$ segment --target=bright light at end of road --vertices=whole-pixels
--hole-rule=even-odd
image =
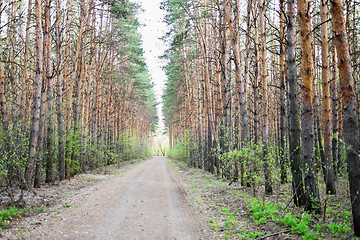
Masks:
[[[158,58],[163,55],[166,48],[167,48],[163,41],[159,39],[167,32],[167,25],[163,21],[165,13],[164,11],[160,9],[160,4],[162,0],[135,0],[135,2],[141,5],[141,7],[145,11],[140,11],[138,15],[139,22],[142,26],[140,27],[139,31],[142,36],[142,46],[144,50],[144,55],[145,61],[154,84],[154,88],[158,104],[158,108],[159,124],[160,129],[164,129],[164,124],[162,111],[162,101],[161,97],[165,86],[166,75],[162,68],[166,63]]]

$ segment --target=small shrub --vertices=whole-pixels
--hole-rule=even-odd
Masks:
[[[247,231],[248,236],[246,236],[250,239],[254,239],[258,238],[262,236],[262,233],[258,232],[255,232]]]
[[[332,235],[332,236],[336,236],[340,234],[347,233],[349,233],[351,230],[352,229],[348,226],[340,224],[333,223],[329,223],[328,226],[329,229]]]
[[[14,206],[9,209],[11,217],[12,218],[17,218],[21,216],[22,215],[22,211],[19,209],[18,209]]]
[[[47,210],[47,208],[43,206],[39,206],[41,207],[34,207],[34,212],[36,213],[40,213],[48,211]]]
[[[0,230],[1,232],[2,228],[6,227],[6,225],[7,225],[5,221],[1,216],[0,219]]]
[[[67,208],[71,208],[73,206],[70,204],[65,204],[63,208],[66,209]]]
[[[11,214],[10,211],[5,209],[5,211],[4,209],[1,213],[1,217],[3,221],[8,220],[11,218]]]

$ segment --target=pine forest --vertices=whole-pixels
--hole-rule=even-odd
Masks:
[[[166,50],[159,58],[164,64],[162,68],[167,77],[161,98],[154,88],[158,81],[152,76],[144,56],[142,26],[137,16],[144,10],[138,0],[0,0],[0,234],[10,220],[5,219],[4,211],[9,207],[23,209],[26,205],[23,195],[45,186],[51,186],[73,179],[82,174],[131,161],[142,161],[156,155],[167,156],[166,162],[177,167],[179,173],[198,171],[198,178],[205,177],[221,181],[226,190],[216,190],[207,182],[200,182],[197,188],[195,177],[189,191],[210,202],[211,209],[221,215],[223,220],[208,216],[205,224],[218,239],[358,239],[360,233],[360,1],[354,0],[162,0],[158,7],[164,12],[164,18],[155,15],[168,26],[161,40]],[[216,205],[212,199],[216,194],[221,200]],[[7,207],[2,201],[5,197],[11,200]],[[157,144],[156,136],[161,138],[161,144]]]

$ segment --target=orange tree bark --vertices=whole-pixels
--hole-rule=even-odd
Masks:
[[[301,48],[301,67],[302,89],[302,139],[303,159],[305,194],[305,210],[309,211],[314,210],[321,213],[320,198],[317,183],[315,178],[314,155],[314,118],[313,113],[314,109],[313,102],[313,66],[312,41],[310,7],[308,0],[298,0],[297,4],[298,6],[298,12],[300,36]]]
[[[20,115],[22,122],[25,122],[26,116],[25,111],[26,113],[26,97],[27,93],[26,88],[28,88],[27,84],[28,74],[27,70],[28,70],[29,51],[30,41],[30,27],[32,12],[32,0],[28,0],[28,11],[26,27],[24,51],[24,55],[22,73],[21,85],[22,83],[21,92],[20,113]]]
[[[359,145],[359,121],[357,112],[359,106],[357,105],[355,93],[354,82],[352,75],[352,71],[350,53],[348,39],[345,27],[345,21],[343,11],[343,4],[341,0],[330,0],[333,27],[335,35],[335,43],[337,51],[337,56],[340,80],[340,86],[342,95],[343,113],[343,129],[344,141],[346,145],[347,151],[348,170],[352,208],[354,231],[356,237],[360,237],[360,168]]]
[[[58,172],[59,180],[63,180],[65,177],[65,158],[64,153],[65,145],[64,138],[65,132],[64,134],[65,127],[64,123],[63,106],[63,84],[62,65],[63,67],[62,60],[62,56],[61,52],[62,48],[62,44],[61,27],[60,22],[62,17],[61,10],[61,0],[56,0],[56,20],[55,25],[56,41],[56,69],[57,91],[57,110],[58,132]]]
[[[230,38],[231,45],[233,54],[232,54],[235,67],[235,91],[236,89],[235,98],[236,99],[235,103],[235,109],[240,109],[239,108],[240,90],[241,89],[240,85],[243,80],[241,77],[241,58],[239,48],[239,31],[238,33],[239,25],[239,0],[235,1],[235,6],[234,11],[235,15],[233,20],[231,12],[233,8],[232,1],[225,0],[223,1],[225,8],[225,16],[229,26]],[[234,119],[235,121],[234,127],[235,129],[234,136],[235,140],[234,141],[234,147],[238,149],[239,141],[238,143],[239,135],[239,115],[238,110],[236,110]],[[235,169],[234,178],[237,179],[238,177],[238,163],[236,160],[234,165]]]
[[[267,83],[267,79],[266,48],[265,13],[266,15],[265,6],[265,0],[261,0],[259,3],[259,13],[260,23],[259,27],[260,33],[260,75],[262,83],[262,109],[263,113],[262,126],[262,133],[263,153],[264,165],[265,187],[265,194],[273,194],[271,179],[271,173],[268,155],[269,128],[268,127],[269,123],[268,118],[268,104]]]

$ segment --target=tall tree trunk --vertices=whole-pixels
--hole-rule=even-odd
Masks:
[[[225,10],[225,16],[229,26],[230,38],[232,48],[233,52],[233,57],[235,68],[235,80],[236,90],[235,99],[240,100],[240,89],[241,89],[240,85],[242,80],[241,77],[241,68],[242,70],[241,61],[241,57],[239,49],[239,36],[238,32],[239,26],[239,1],[237,0],[235,2],[235,7],[234,9],[235,15],[233,20],[231,12],[233,8],[232,1],[224,0]],[[235,131],[234,138],[235,136],[234,147],[238,149],[239,141],[238,143],[239,135],[239,114],[240,113],[236,112],[235,119]],[[238,162],[239,161],[235,160],[235,166],[234,164],[235,170],[234,179],[238,180]],[[236,101],[236,107],[238,110],[238,101]]]
[[[45,150],[44,142],[45,126],[46,120],[45,122],[46,114],[46,88],[47,90],[46,81],[46,77],[44,74],[42,77],[41,102],[40,110],[39,129],[39,133],[36,154],[36,163],[34,181],[34,187],[36,188],[40,188],[42,180],[42,174],[44,155]],[[45,48],[45,44],[44,43],[43,49]]]
[[[82,85],[82,79],[84,71],[84,52],[83,45],[84,47],[85,29],[85,25],[86,27],[85,21],[87,9],[85,11],[85,0],[80,0],[80,32],[78,38],[77,47],[76,62],[74,70],[74,76],[73,80],[75,85],[74,92],[74,106],[73,110],[74,124],[74,137],[79,138],[78,134],[80,134],[79,129],[80,131],[80,101],[82,97],[81,95]],[[71,158],[75,161],[79,161],[78,156],[75,155],[74,151]]]
[[[250,69],[249,70],[250,56],[250,40],[251,26],[250,22],[251,18],[251,12],[252,0],[249,0],[247,6],[246,35],[245,44],[246,42],[245,51],[244,76],[244,80],[240,82],[240,87],[239,100],[240,104],[241,126],[241,147],[244,148],[247,144],[249,138],[248,133],[248,124],[247,101],[247,85],[249,81]],[[241,171],[241,181],[242,185],[246,185],[245,175],[246,165],[249,171],[248,159],[241,159],[240,165]]]
[[[259,13],[260,23],[259,27],[260,35],[260,67],[261,65],[260,71],[260,75],[263,89],[262,94],[262,109],[263,113],[262,126],[262,135],[263,153],[264,165],[265,187],[265,194],[273,194],[271,179],[271,173],[269,161],[268,156],[268,144],[269,140],[268,137],[269,133],[268,126],[269,125],[268,118],[268,106],[267,83],[267,72],[266,55],[267,57],[266,50],[266,42],[265,13],[266,15],[265,6],[265,0],[261,0],[259,3]]]
[[[65,126],[63,112],[63,89],[64,83],[63,85],[62,65],[63,67],[62,61],[62,57],[61,52],[62,48],[61,25],[60,25],[62,17],[61,10],[61,0],[56,0],[56,21],[55,25],[56,37],[56,67],[57,89],[57,109],[58,131],[58,136],[59,140],[58,145],[58,168],[59,180],[63,180],[65,177],[65,155],[64,157],[65,151],[65,143],[64,134]]]
[[[230,105],[229,86],[229,82],[227,68],[228,61],[227,38],[227,29],[225,20],[225,16],[220,12],[220,21],[221,21],[219,30],[220,40],[220,48],[221,58],[220,62],[221,68],[221,104],[222,108],[221,111],[220,134],[219,138],[220,144],[220,150],[221,154],[228,152],[229,148],[229,142],[230,138],[229,134],[230,120],[229,122]],[[223,170],[222,174],[227,178],[229,177],[229,167],[227,163],[223,162],[222,163]]]
[[[335,34],[335,43],[337,51],[339,73],[340,79],[340,86],[342,94],[343,113],[344,115],[343,129],[344,139],[347,149],[348,172],[349,176],[350,192],[352,208],[354,232],[356,237],[360,237],[360,168],[359,145],[359,130],[358,107],[355,94],[354,81],[352,77],[352,71],[350,53],[347,34],[345,27],[345,23],[343,11],[343,4],[341,0],[334,0],[330,2],[331,7],[332,21]]]
[[[30,131],[29,148],[28,158],[26,167],[25,172],[25,179],[26,187],[31,187],[33,179],[35,165],[36,161],[35,160],[37,143],[39,131],[39,120],[40,116],[41,96],[42,82],[43,70],[43,43],[42,39],[41,14],[41,0],[35,0],[35,27],[36,31],[35,40],[35,76],[34,97],[32,111],[32,122]]]
[[[27,73],[28,67],[28,60],[30,41],[30,27],[32,11],[32,0],[28,0],[28,11],[25,35],[24,57],[23,64],[24,64],[22,70],[22,78],[21,82],[22,86],[21,88],[22,94],[21,92],[20,112],[20,117],[23,123],[27,122],[26,121],[25,119],[26,115],[25,113],[27,108],[26,105],[27,93],[26,88],[28,88],[27,84],[28,76],[28,71]]]
[[[299,25],[301,48],[301,66],[302,88],[302,143],[304,168],[305,202],[305,210],[308,211],[314,210],[317,212],[321,212],[320,198],[317,183],[315,177],[314,150],[314,119],[313,112],[314,108],[313,103],[313,66],[312,43],[310,7],[309,0],[298,0],[297,4],[298,6]]]
[[[53,167],[54,145],[54,133],[53,96],[54,89],[53,85],[54,85],[52,73],[52,54],[51,37],[50,33],[51,29],[51,19],[50,15],[51,7],[51,0],[45,0],[45,15],[44,38],[44,43],[45,53],[44,57],[45,65],[45,74],[47,82],[47,123],[46,140],[45,138],[46,144],[46,153],[45,157],[46,161],[46,183],[53,183],[54,179],[53,174]]]
[[[285,77],[285,45],[284,47],[285,41],[285,11],[284,0],[280,0],[279,4],[280,10],[280,45],[279,43],[280,49],[280,59],[279,57],[280,65],[280,173],[281,183],[286,183],[287,181],[286,161],[287,157],[286,144],[286,140],[287,136],[286,131],[286,100]]]
[[[3,58],[3,53],[2,42],[0,42],[0,126],[6,128],[6,106],[5,87],[5,79],[4,75]],[[2,9],[3,5],[3,1],[1,0],[0,0],[0,6]],[[0,21],[1,23],[1,18],[2,12],[0,12]],[[0,36],[1,34],[2,30],[0,28]]]
[[[258,47],[259,41],[259,32],[257,22],[257,17],[253,15],[254,23],[254,30],[255,34],[254,39],[254,55],[255,60],[254,65],[254,79],[253,88],[254,94],[253,92],[254,98],[253,110],[254,120],[254,143],[257,144],[259,143],[259,135],[258,131],[259,127],[259,88],[260,69],[259,50],[259,45]],[[258,4],[258,0],[254,0],[254,6],[256,6],[256,10],[258,10],[257,8]]]
[[[71,120],[73,97],[73,81],[69,80],[70,78],[70,32],[71,34],[70,25],[70,13],[72,9],[72,0],[67,0],[66,15],[65,32],[66,34],[64,50],[64,65],[63,76],[64,88],[68,88],[66,98],[65,105],[66,113],[65,117],[67,122],[66,124],[66,128],[65,159],[64,157],[65,163],[64,165],[65,169],[65,178],[70,179],[70,148],[71,142],[70,144],[71,132],[71,125],[72,121]]]
[[[334,179],[333,163],[332,148],[332,118],[331,114],[330,93],[330,76],[329,61],[328,38],[328,5],[326,0],[321,0],[321,8],[320,12],[321,16],[321,48],[322,70],[322,79],[323,101],[323,115],[324,119],[323,121],[324,143],[324,147],[326,163],[326,193],[331,194],[336,194],[336,191]]]
[[[303,183],[303,179],[301,165],[300,137],[300,131],[301,133],[299,118],[299,105],[297,81],[297,76],[295,56],[295,11],[294,0],[288,0],[287,7],[287,15],[288,19],[287,24],[287,44],[288,66],[289,95],[290,114],[289,115],[290,134],[289,143],[290,161],[292,176],[292,183],[294,195],[294,202],[296,206],[303,206],[305,203],[305,199]]]
[[[339,158],[338,160],[339,132],[339,125],[338,112],[339,108],[338,99],[338,84],[337,86],[338,79],[338,75],[336,63],[337,62],[336,57],[337,59],[336,52],[336,47],[334,46],[331,54],[333,66],[332,67],[332,79],[330,82],[331,88],[332,108],[332,131],[333,129],[332,136],[332,149],[333,163],[333,167],[335,174],[335,178],[337,178],[338,172],[338,164]]]

